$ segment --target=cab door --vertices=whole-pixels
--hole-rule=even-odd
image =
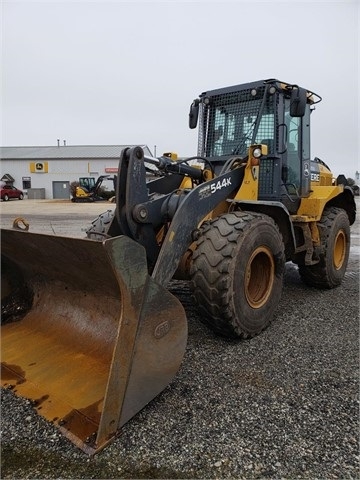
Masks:
[[[285,144],[286,148],[285,155],[286,160],[285,162],[286,166],[285,173],[283,180],[289,195],[292,196],[304,197],[309,195],[310,185],[310,106],[306,104],[305,114],[301,117],[294,117],[290,115],[290,99],[285,99],[285,112],[286,140]]]

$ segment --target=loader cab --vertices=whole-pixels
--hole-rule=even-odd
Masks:
[[[199,117],[199,135],[198,154],[209,158],[214,166],[217,174],[232,157],[247,158],[250,145],[257,144],[267,144],[268,154],[260,158],[258,199],[266,201],[282,201],[292,214],[296,212],[301,198],[309,195],[310,189],[310,107],[315,103],[314,98],[321,100],[317,95],[299,87],[275,80],[265,80],[201,93],[198,103],[194,101],[190,115],[190,128],[196,126],[195,118]]]

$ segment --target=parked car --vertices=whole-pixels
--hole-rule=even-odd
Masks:
[[[9,185],[3,185],[0,190],[0,194],[1,200],[7,201],[10,199],[16,198],[20,200],[24,199],[24,195],[22,191],[13,186]]]

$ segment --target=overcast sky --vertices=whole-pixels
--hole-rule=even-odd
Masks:
[[[276,78],[308,88],[322,96],[323,100],[312,114],[312,155],[323,159],[336,174],[341,173],[354,178],[359,165],[359,0],[259,1],[130,1],[32,1],[2,0],[2,146],[56,145],[58,138],[70,145],[113,144],[146,144],[159,155],[166,151],[175,151],[182,156],[194,155],[197,149],[197,133],[188,128],[189,105],[201,92],[215,88],[269,78]]]

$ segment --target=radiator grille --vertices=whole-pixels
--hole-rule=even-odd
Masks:
[[[274,192],[275,188],[274,187],[274,160],[270,158],[262,158],[260,163],[259,174],[259,196],[271,196]]]

